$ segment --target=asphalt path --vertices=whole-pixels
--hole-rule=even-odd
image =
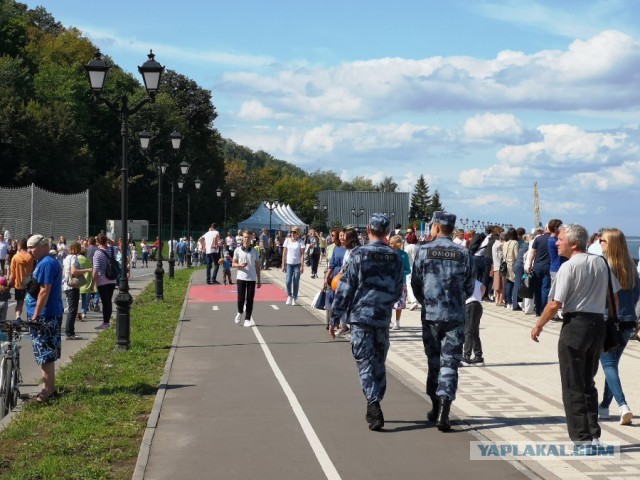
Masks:
[[[76,321],[75,327],[76,335],[82,336],[84,340],[64,340],[64,324],[66,317],[66,312],[63,317],[62,350],[62,359],[55,364],[57,369],[70,361],[74,354],[83,348],[100,333],[94,329],[102,323],[102,312],[89,312],[85,322]],[[20,388],[21,395],[33,395],[40,391],[41,368],[34,361],[32,342],[28,333],[22,335],[20,342],[21,347],[21,370],[23,382]],[[129,291],[134,297],[144,289],[148,283],[154,281],[155,261],[149,267],[130,269]],[[11,319],[15,318],[15,300],[10,300],[7,317]],[[168,264],[165,264],[165,281],[168,281]],[[66,307],[66,297],[63,291],[62,295],[63,303]],[[26,320],[26,306],[21,317]],[[112,316],[116,315],[116,307],[114,303]],[[117,293],[116,287],[114,298]]]
[[[265,285],[258,293],[253,316],[257,325],[249,329],[235,323],[235,286],[204,285],[204,272],[196,272],[179,330],[163,399],[143,475],[145,479],[201,478],[248,479],[355,479],[378,478],[421,479],[430,477],[487,479],[527,478],[507,462],[469,460],[469,442],[479,440],[456,425],[451,433],[440,433],[425,417],[429,405],[424,395],[405,385],[389,372],[386,396],[382,404],[386,424],[382,432],[370,432],[365,421],[366,406],[348,341],[330,339],[323,325],[303,306],[285,306],[285,293],[275,285]]]

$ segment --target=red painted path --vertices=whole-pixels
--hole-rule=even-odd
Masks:
[[[189,302],[200,303],[212,303],[233,302],[237,302],[237,288],[235,283],[231,285],[192,285],[190,291],[189,298]],[[254,302],[285,302],[287,297],[286,292],[275,285],[271,284],[262,284],[261,288],[257,289]]]

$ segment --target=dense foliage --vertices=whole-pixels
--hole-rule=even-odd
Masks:
[[[90,189],[90,225],[104,225],[105,219],[120,219],[121,138],[119,118],[102,104],[95,102],[90,92],[84,66],[94,55],[96,48],[79,30],[62,26],[42,7],[33,9],[13,0],[0,0],[0,186],[24,186],[33,183],[45,189],[61,193],[73,193]],[[149,219],[152,224],[157,223],[157,158],[169,165],[163,190],[168,194],[170,181],[179,178],[179,163],[186,159],[192,166],[185,186],[191,193],[191,226],[196,229],[213,221],[222,222],[224,214],[224,198],[218,198],[214,191],[220,186],[224,191],[227,199],[227,218],[230,225],[247,217],[264,198],[277,199],[291,205],[302,219],[308,221],[314,217],[313,206],[320,190],[396,191],[398,185],[389,176],[377,185],[363,176],[346,183],[333,171],[316,171],[310,173],[261,151],[255,152],[220,136],[214,125],[217,114],[210,92],[180,73],[166,69],[157,99],[129,118],[128,141],[129,177],[129,219]],[[111,67],[102,97],[118,105],[126,96],[131,107],[147,95],[139,79],[119,68],[114,60],[102,55]],[[186,197],[175,188],[175,225],[186,225]],[[174,156],[168,136],[175,128],[185,136],[180,153]],[[137,133],[144,129],[153,133],[150,150],[146,156],[141,152]],[[203,182],[202,190],[196,194],[192,181],[198,176]],[[164,196],[164,213],[169,211],[170,194]],[[232,188],[238,191],[234,199],[227,194]],[[411,211],[422,214],[422,206]]]

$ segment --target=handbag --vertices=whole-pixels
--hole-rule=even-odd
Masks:
[[[520,280],[520,284],[518,292],[519,297],[524,299],[526,298],[530,299],[534,297],[533,275],[529,273],[524,273]]]
[[[503,276],[507,276],[508,272],[508,268],[506,260],[502,260],[500,264],[499,271],[500,275]]]
[[[326,287],[320,290],[316,295],[311,305],[315,308],[321,310],[325,310],[326,296]]]
[[[80,288],[85,285],[86,285],[87,281],[84,275],[81,275],[77,277],[70,276],[67,282],[67,285],[72,288]]]
[[[603,347],[603,352],[610,353],[620,349],[624,344],[624,340],[621,333],[619,320],[617,314],[615,300],[612,286],[610,269],[608,263],[603,258],[603,260],[607,266],[608,274],[608,291],[607,302],[608,316],[606,320],[606,326],[605,337]]]
[[[337,289],[343,273],[342,269],[338,274],[334,275],[333,278],[331,282],[331,287],[333,291],[336,291]]]

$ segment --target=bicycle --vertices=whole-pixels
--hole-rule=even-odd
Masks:
[[[42,326],[37,322],[31,322],[6,320],[0,324],[0,332],[6,332],[6,339],[0,343],[0,418],[4,417],[15,407],[20,396],[19,386],[22,382],[22,376],[20,370],[20,355],[21,345],[18,344],[21,339],[21,327],[35,327]]]

